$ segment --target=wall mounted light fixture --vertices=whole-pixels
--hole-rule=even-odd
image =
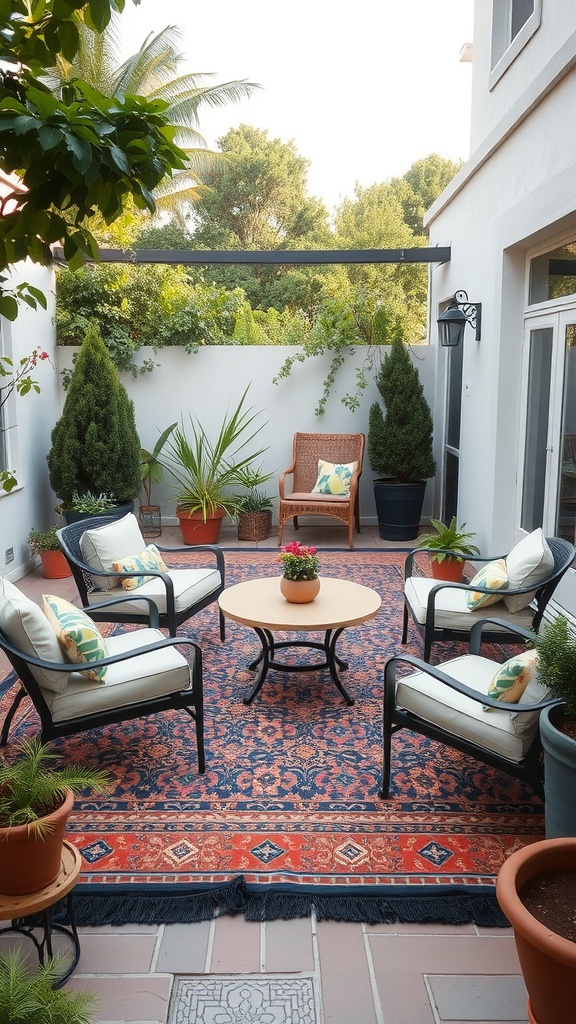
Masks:
[[[481,303],[469,303],[466,290],[458,290],[454,295],[447,309],[442,313],[438,319],[439,334],[440,342],[443,347],[457,347],[463,338],[466,323],[470,323],[476,332],[476,341],[480,341],[481,333]]]

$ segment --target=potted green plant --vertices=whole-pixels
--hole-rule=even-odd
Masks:
[[[533,639],[533,644],[538,653],[538,677],[551,696],[560,702],[544,709],[539,717],[540,732],[544,753],[545,818],[546,837],[551,838],[566,836],[576,836],[576,802],[574,798],[576,791],[576,634],[564,616],[559,616],[547,624]]]
[[[25,738],[19,742],[17,760],[0,764],[0,874],[2,893],[12,895],[22,895],[36,892],[51,884],[60,872],[64,830],[74,802],[74,794],[88,788],[103,793],[110,780],[105,772],[78,765],[53,768],[53,763],[59,756],[52,753],[37,739]]]
[[[480,554],[479,548],[470,542],[476,535],[472,532],[465,532],[465,522],[458,527],[455,515],[447,526],[437,519],[430,519],[435,532],[418,536],[417,547],[428,549],[430,553],[430,564],[433,578],[454,582],[460,582],[465,558]]]
[[[385,405],[385,415],[379,402],[374,402],[369,411],[367,451],[371,468],[381,476],[374,480],[374,490],[380,537],[390,540],[405,540],[417,538],[427,479],[435,475],[436,467],[433,452],[433,424],[431,410],[426,400],[416,367],[412,363],[398,331],[394,338],[390,352],[385,355],[376,378],[376,384]]]
[[[41,558],[44,576],[51,579],[65,578],[71,575],[71,569],[62,551],[56,532],[57,526],[53,525],[43,532],[35,529],[31,529],[26,539],[27,543],[33,554]]]
[[[512,926],[520,964],[528,995],[528,1015],[531,1024],[556,1024],[574,1019],[574,994],[576,990],[576,950],[574,912],[576,896],[576,838],[556,838],[529,844],[510,855],[503,864],[497,876],[496,894],[500,907]]]
[[[152,451],[140,448],[140,469],[142,485],[145,493],[146,504],[141,504],[139,512],[139,519],[143,536],[160,536],[162,531],[160,506],[152,504],[152,486],[163,481],[163,467],[159,457],[162,450],[169,436],[177,426],[176,422],[167,427],[160,435]]]
[[[54,491],[61,499],[63,514],[67,522],[74,494],[107,494],[120,507],[119,515],[132,510],[141,486],[140,465],[140,441],[135,427],[134,408],[96,326],[90,326],[87,331],[71,374],[62,414],[52,430],[50,450],[47,457],[50,483]]]
[[[204,427],[190,414],[191,439],[187,437],[183,426],[178,426],[168,440],[163,465],[175,478],[176,513],[185,544],[214,543],[218,540],[222,520],[225,514],[236,520],[239,500],[236,489],[240,481],[240,473],[254,463],[268,448],[245,451],[265,424],[252,428],[258,413],[253,413],[251,408],[245,408],[246,388],[236,409],[225,415],[215,441],[210,440]]]
[[[265,491],[261,490],[261,485],[272,477],[273,473],[264,473],[261,468],[255,470],[250,467],[246,467],[238,472],[239,481],[246,490],[238,495],[237,517],[238,529],[238,540],[257,541],[267,539],[270,533],[273,504],[272,499]]]
[[[58,977],[58,958],[54,958],[31,971],[20,949],[12,948],[0,953],[0,1020],[17,1024],[40,1024],[44,1022],[52,1024],[89,1024],[94,1018],[96,1000],[91,992],[56,990],[53,986]]]

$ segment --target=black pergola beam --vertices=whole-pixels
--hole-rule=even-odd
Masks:
[[[100,249],[100,262],[133,263],[137,264],[224,265],[309,265],[332,264],[443,263],[450,260],[451,251],[449,247],[438,247],[393,249],[345,250],[278,250],[266,251],[204,250]],[[56,261],[64,261],[63,250],[60,246],[54,246],[53,253]]]

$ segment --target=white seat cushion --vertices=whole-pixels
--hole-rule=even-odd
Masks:
[[[177,613],[184,611],[212,593],[221,585],[221,574],[214,568],[192,568],[186,569],[169,570],[168,574],[174,583],[174,593],[175,609]],[[161,579],[154,577],[138,588],[137,594],[152,598],[161,615],[166,613],[166,589]],[[127,614],[149,614],[149,608],[146,602],[133,600],[113,606],[109,612]],[[120,585],[107,591],[106,600],[126,596],[126,592]],[[102,592],[94,591],[87,596],[90,607],[103,601]]]
[[[56,664],[65,664],[66,660],[53,628],[41,608],[24,595],[11,582],[4,578],[0,578],[0,629],[10,643],[25,654]],[[66,689],[68,681],[67,673],[61,673],[30,666],[32,674],[43,690],[59,694]]]
[[[174,647],[167,647],[162,649],[108,666],[105,679],[99,683],[89,682],[81,673],[75,672],[70,674],[65,692],[59,695],[44,692],[45,699],[50,708],[54,722],[80,718],[87,715],[147,701],[153,698],[185,690],[190,686],[190,674],[187,659]],[[110,656],[147,645],[165,638],[158,629],[138,629],[106,638]]]
[[[129,514],[105,526],[89,529],[84,532],[80,540],[80,548],[85,562],[97,570],[106,571],[112,570],[114,562],[143,551],[146,547],[146,542],[142,535],[138,522],[133,513]],[[111,589],[117,586],[118,580],[114,577],[100,577],[92,577],[94,587],[101,590]]]
[[[439,628],[448,628],[469,631],[476,620],[485,618],[489,615],[508,620],[524,628],[530,628],[534,614],[527,607],[516,613],[510,612],[502,599],[488,608],[482,607],[471,611],[467,606],[467,591],[453,586],[442,587],[436,597],[435,610],[435,626]],[[405,582],[405,595],[415,620],[424,626],[426,619],[428,597],[432,588],[438,585],[438,581],[427,577],[409,577]],[[488,627],[495,632],[505,627],[492,626]]]
[[[416,672],[397,681],[396,704],[427,721],[437,725],[453,735],[472,742],[486,749],[517,762],[524,758],[534,738],[538,725],[539,712],[519,714],[497,709],[488,714],[483,711],[484,705],[450,688],[424,672]],[[499,666],[492,660],[473,655],[466,655],[446,662],[439,666],[443,672],[483,694],[487,694],[492,679]],[[532,695],[529,701],[525,699],[519,703],[536,702],[540,697]],[[518,728],[517,719],[530,719],[527,726],[525,722]]]

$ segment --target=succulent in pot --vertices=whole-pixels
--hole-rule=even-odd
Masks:
[[[54,881],[60,870],[62,845],[65,826],[73,805],[73,795],[87,788],[103,793],[110,781],[106,772],[78,765],[69,765],[57,768],[52,767],[53,762],[59,760],[58,755],[51,752],[37,739],[24,738],[18,745],[17,759],[0,765],[0,873],[3,894],[19,895],[39,891]]]
[[[480,554],[479,548],[471,542],[477,534],[465,531],[466,524],[457,525],[457,517],[453,516],[448,526],[439,520],[431,519],[435,532],[418,536],[417,547],[431,550],[430,559],[432,574],[434,578],[453,580],[459,582],[465,558]]]

